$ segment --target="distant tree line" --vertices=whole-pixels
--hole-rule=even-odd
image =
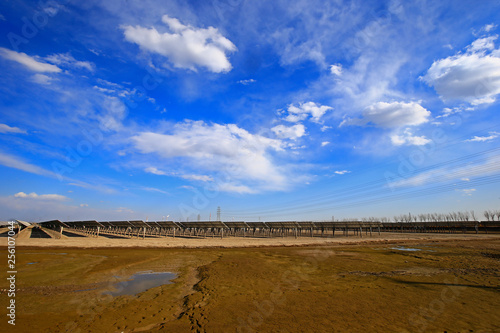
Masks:
[[[495,215],[497,221],[500,221],[500,210],[485,210],[484,213],[485,218],[486,216],[487,221],[495,221]]]
[[[473,210],[469,211],[464,211],[445,213],[436,213],[418,214],[412,215],[411,213],[407,214],[397,215],[392,218],[384,217],[366,217],[361,219],[361,221],[366,222],[403,222],[407,223],[412,222],[437,222],[466,221],[477,221],[475,212]],[[483,213],[487,221],[500,221],[500,210],[485,210]],[[359,221],[359,218],[345,218],[340,221],[344,222],[349,221]]]

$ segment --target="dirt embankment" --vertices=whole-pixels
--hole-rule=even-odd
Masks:
[[[115,238],[108,238],[104,236],[94,237],[63,237],[62,239],[52,238],[20,238],[17,242],[17,246],[57,248],[58,247],[95,248],[118,247],[125,248],[129,247],[138,248],[217,248],[248,247],[303,246],[319,245],[321,246],[341,244],[367,244],[380,242],[409,241],[460,240],[470,240],[485,239],[489,240],[500,239],[500,234],[433,234],[427,233],[423,234],[401,233],[382,233],[381,235],[375,234],[371,236],[363,234],[363,237],[356,236],[325,237],[301,237],[297,238],[291,237],[258,238],[242,237],[208,238],[167,237],[163,238],[158,238],[148,237],[144,239],[140,238],[125,239]],[[0,246],[7,246],[7,240],[5,239],[0,239]]]

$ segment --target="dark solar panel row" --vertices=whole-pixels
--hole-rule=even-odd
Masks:
[[[425,227],[453,225],[457,226],[472,227],[478,223],[474,221],[426,222],[411,222],[405,223],[383,222],[349,221],[325,221],[321,222],[305,221],[287,221],[255,222],[233,221],[228,222],[214,221],[199,221],[185,222],[163,221],[149,221],[145,222],[141,220],[121,221],[97,221],[93,220],[77,221],[66,221],[53,220],[39,223],[41,226],[55,226],[83,228],[108,228],[112,227],[121,228],[210,228],[222,229],[231,228],[237,229],[239,228],[278,229],[294,229],[341,228],[377,227],[392,228],[403,225],[406,227]]]

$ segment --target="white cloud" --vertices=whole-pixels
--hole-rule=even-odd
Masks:
[[[434,62],[427,72],[422,78],[428,85],[433,86],[437,93],[445,100],[461,100],[469,102],[474,105],[494,103],[496,95],[500,94],[500,50],[494,48],[494,41],[498,36],[490,37],[480,38],[473,42],[467,49],[467,53],[460,53]]]
[[[93,86],[93,88],[103,93],[109,94],[113,94],[116,93],[116,90],[105,88],[97,86]]]
[[[213,181],[213,177],[207,175],[189,174],[181,174],[181,175],[174,173],[168,173],[164,171],[160,170],[155,167],[148,167],[144,169],[144,171],[157,175],[161,175],[166,176],[164,175],[174,176],[189,180],[206,182]]]
[[[54,80],[53,78],[43,74],[38,74],[40,73],[36,74],[31,77],[31,81],[42,85],[50,85],[53,80]]]
[[[68,185],[75,186],[83,188],[110,194],[113,194],[117,192],[115,189],[107,186],[98,181],[93,184],[90,184],[82,181],[69,179],[71,182],[68,183]]]
[[[460,190],[456,190],[457,192],[461,192],[464,194],[462,195],[468,196],[472,196],[472,194],[477,190],[475,189],[461,189]]]
[[[209,176],[205,175],[201,175],[191,174],[189,175],[182,175],[181,178],[189,180],[202,181],[204,182],[213,181],[213,178]]]
[[[497,27],[497,25],[492,23],[492,24],[485,25],[483,28],[483,29],[485,32],[489,32],[493,30]]]
[[[472,139],[464,140],[464,142],[483,142],[490,141],[499,137],[500,135],[500,133],[495,132],[491,132],[488,134],[490,134],[489,136],[477,137],[479,136],[474,136]]]
[[[184,163],[184,170],[191,168],[217,173],[222,176],[217,178],[217,183],[230,183],[236,186],[242,185],[241,182],[249,182],[261,188],[272,189],[283,189],[287,184],[287,180],[282,169],[272,162],[269,152],[283,150],[281,141],[250,133],[233,124],[222,125],[218,124],[207,124],[202,121],[186,121],[175,125],[169,134],[149,132],[142,132],[131,138],[137,150],[144,154],[153,154],[170,161],[174,159],[180,163]]]
[[[65,196],[56,194],[45,194],[39,195],[34,192],[27,194],[23,192],[19,192],[14,195],[14,197],[19,198],[30,199],[43,200],[64,201],[69,200],[69,198]]]
[[[490,36],[488,37],[480,38],[471,43],[471,45],[467,47],[467,51],[471,53],[488,50],[494,50],[495,46],[494,42],[497,38],[497,36]]]
[[[28,133],[26,131],[21,129],[17,127],[12,127],[8,125],[4,124],[0,124],[0,133],[17,133],[24,134]]]
[[[5,21],[6,20],[4,16],[5,15],[0,14],[0,20]]]
[[[351,172],[352,171],[345,170],[342,170],[338,171],[334,171],[335,174],[339,175],[343,175]]]
[[[155,192],[169,195],[171,194],[167,192],[160,189],[155,188],[151,187],[146,187],[143,186],[139,187],[139,189],[150,192]]]
[[[426,138],[425,136],[414,136],[412,132],[409,128],[406,128],[402,134],[395,134],[391,135],[391,139],[392,143],[396,146],[407,145],[413,145],[420,146],[425,145],[431,142],[431,140]]]
[[[68,53],[65,54],[55,54],[45,57],[44,59],[49,62],[53,64],[61,66],[65,66],[75,68],[82,68],[94,73],[95,68],[95,66],[93,63],[86,61],[79,61],[77,60],[72,56]]]
[[[83,207],[87,207],[90,205],[86,204],[81,204],[78,206]]]
[[[163,171],[159,170],[155,167],[147,167],[149,168],[145,168],[144,171],[150,173],[157,175],[167,175],[167,173]]]
[[[295,140],[305,135],[305,126],[301,124],[297,124],[292,126],[288,127],[284,125],[278,125],[270,129],[280,138],[283,139],[288,139]]]
[[[256,193],[256,191],[251,189],[248,187],[244,185],[237,185],[229,183],[220,183],[217,188],[219,191],[226,192],[230,192],[243,194],[247,193],[248,194]]]
[[[248,79],[246,80],[240,80],[236,82],[242,84],[244,85],[247,85],[251,83],[255,83],[257,81],[253,79]]]
[[[305,119],[309,116],[311,116],[314,122],[319,122],[321,117],[329,110],[332,110],[332,107],[323,105],[320,105],[313,102],[307,102],[305,103],[301,103],[297,106],[292,105],[294,104],[289,105],[288,110],[288,116],[284,119],[290,122],[297,122]]]
[[[411,102],[407,103],[401,102],[393,102],[389,103],[383,102],[377,102],[366,108],[363,112],[363,118],[359,119],[352,119],[348,118],[341,123],[340,126],[347,125],[362,125],[371,124],[378,127],[387,128],[394,128],[398,127],[419,125],[428,122],[431,113],[416,102]]]
[[[115,212],[120,213],[134,214],[135,213],[132,209],[125,207],[119,207],[119,208],[115,210]]]
[[[323,147],[330,144],[330,142],[329,141],[325,141],[321,143],[322,148]]]
[[[342,72],[342,65],[340,64],[335,64],[330,66],[330,70],[331,74],[338,76],[341,76]]]
[[[25,66],[32,71],[38,72],[42,72],[55,73],[61,72],[60,68],[54,65],[38,61],[24,53],[15,52],[5,48],[0,47],[0,56],[5,58],[19,63]]]
[[[227,57],[226,53],[230,53],[236,51],[236,46],[229,40],[220,34],[218,30],[213,27],[205,28],[196,28],[188,25],[184,25],[177,19],[164,15],[162,18],[163,23],[167,24],[171,32],[160,33],[156,28],[146,28],[139,26],[125,26],[124,29],[125,40],[138,44],[143,50],[158,54],[168,58],[175,67],[189,69],[195,71],[197,67],[203,67],[213,72],[219,73],[230,71],[232,67]]]

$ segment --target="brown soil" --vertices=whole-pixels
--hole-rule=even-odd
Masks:
[[[371,244],[329,244],[320,246],[224,248],[48,248],[19,246],[16,254],[17,264],[16,328],[7,324],[6,316],[0,321],[0,331],[11,332],[341,332],[500,332],[500,240],[493,236],[475,238],[438,240],[412,240],[408,246],[422,251],[409,252],[392,249],[395,241],[402,245],[402,240],[383,241]],[[178,273],[174,283],[150,289],[136,296],[112,297],[101,293],[112,288],[112,284],[137,272],[146,270]],[[6,280],[1,279],[1,304],[4,314],[7,305]],[[2,256],[6,258],[6,249],[2,247]]]

